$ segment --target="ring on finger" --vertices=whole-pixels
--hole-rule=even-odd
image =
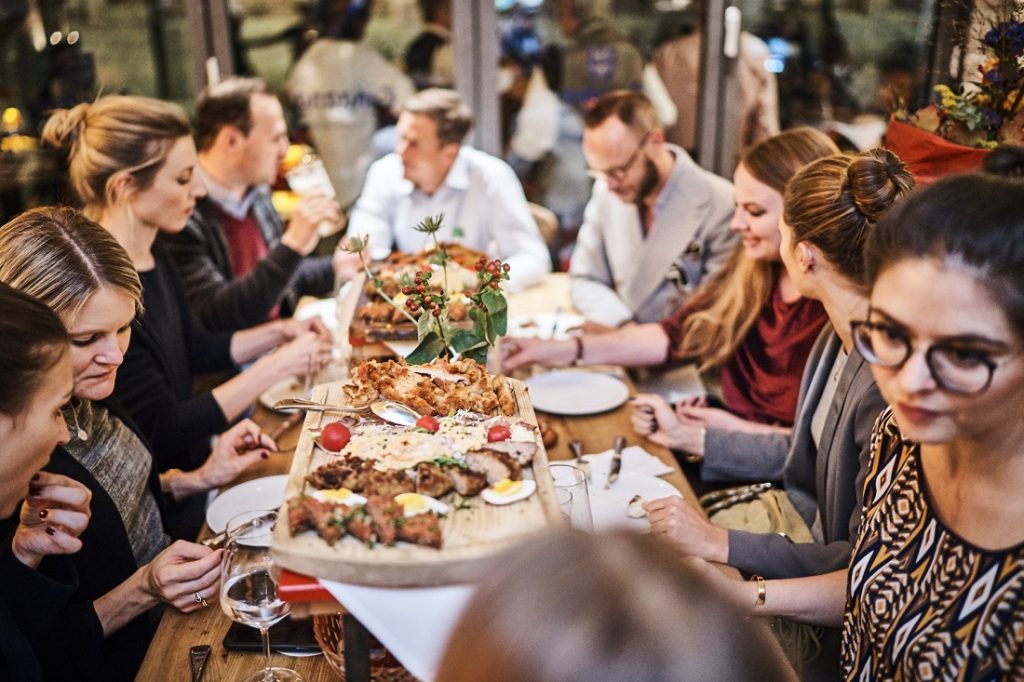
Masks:
[[[198,591],[194,593],[194,599],[195,603],[199,604],[203,607],[207,607],[208,603],[206,599],[202,597]]]

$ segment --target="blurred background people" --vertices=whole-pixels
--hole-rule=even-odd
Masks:
[[[596,535],[562,529],[528,541],[501,557],[473,595],[451,637],[436,677],[439,682],[467,682],[479,680],[529,680],[537,682],[693,681],[732,680],[737,682],[796,679],[764,624],[742,618],[703,577],[693,571],[648,537],[624,532]]]
[[[447,88],[454,88],[454,58],[451,41],[452,22],[450,0],[417,0],[424,24],[421,33],[409,44],[404,56],[404,63],[406,72],[419,90],[432,87]]]
[[[328,170],[341,207],[348,208],[360,194],[367,170],[374,159],[373,140],[375,131],[398,115],[401,105],[414,91],[413,83],[408,77],[362,40],[372,8],[373,0],[319,0],[318,11],[319,37],[303,54],[293,67],[288,79],[287,91]]]

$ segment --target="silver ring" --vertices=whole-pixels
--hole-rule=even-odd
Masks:
[[[200,595],[199,592],[194,592],[194,599],[195,603],[200,604],[204,607],[208,606],[207,600]]]

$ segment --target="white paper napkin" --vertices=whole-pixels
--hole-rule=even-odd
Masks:
[[[627,446],[622,452],[621,473],[629,472],[654,476],[661,476],[672,473],[673,469],[662,461],[639,446]],[[594,484],[600,478],[602,486],[607,478],[613,455],[612,449],[598,454],[584,455],[583,459],[590,463]]]
[[[425,682],[432,682],[451,633],[474,589],[473,585],[459,585],[425,588],[382,588],[354,585],[320,579],[320,583],[354,616],[415,676]]]

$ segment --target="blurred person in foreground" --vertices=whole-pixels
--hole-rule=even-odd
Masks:
[[[367,237],[369,254],[374,260],[386,257],[393,249],[413,254],[433,245],[432,239],[413,228],[425,218],[444,213],[443,228],[435,234],[440,241],[455,242],[500,258],[511,267],[509,291],[520,291],[542,279],[551,269],[550,256],[513,170],[502,160],[462,143],[473,124],[473,113],[454,90],[430,89],[417,93],[405,103],[397,125],[399,139],[395,152],[374,163],[349,221],[348,236]]]
[[[271,190],[290,142],[281,104],[260,79],[230,78],[204,90],[196,104],[195,127],[199,150],[196,172],[207,193],[197,198],[195,208],[183,231],[158,235],[182,278],[190,304],[203,326],[213,331],[233,331],[259,324],[278,313],[289,313],[301,295],[324,296],[330,294],[335,281],[330,256],[309,256],[319,241],[318,227],[322,222],[337,223],[341,218],[337,202],[326,196],[302,197],[286,226],[272,204]]]
[[[700,284],[724,265],[740,239],[729,227],[734,208],[734,195],[731,183],[700,168],[681,147],[667,143],[652,104],[643,94],[616,90],[604,96],[584,112],[583,151],[595,182],[570,262],[571,294],[574,305],[588,320],[613,328],[630,322],[653,323],[673,313]]]
[[[636,682],[728,680],[742,682],[797,679],[764,624],[742,618],[706,580],[649,537],[624,532],[596,535],[562,529],[524,543],[499,560],[472,597],[452,635],[437,674],[438,682],[525,680],[533,682]]]

